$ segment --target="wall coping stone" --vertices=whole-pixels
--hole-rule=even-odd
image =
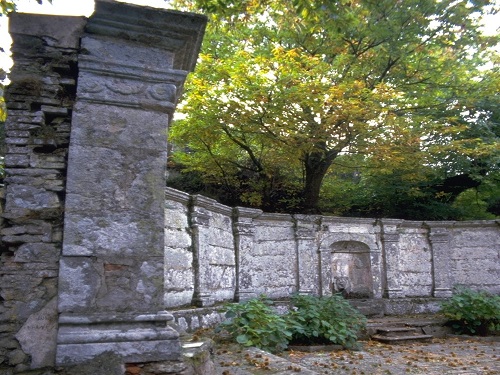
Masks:
[[[14,13],[9,14],[9,32],[12,34],[35,35],[42,38],[50,45],[56,45],[60,48],[77,49],[80,44],[80,38],[88,18],[81,16],[61,16],[21,13]],[[19,19],[23,19],[22,23]]]
[[[414,221],[404,220],[400,225],[401,228],[426,228],[426,223],[423,221]]]
[[[293,216],[289,214],[275,213],[267,213],[263,212],[260,216],[256,218],[256,220],[277,221],[282,221],[284,220],[288,222],[292,222],[293,220]]]
[[[141,42],[148,39],[148,43],[155,42],[159,47],[170,50],[176,54],[173,68],[185,71],[193,71],[199,54],[206,24],[206,16],[198,14],[171,10],[167,11],[145,6],[124,7],[124,4],[113,0],[97,0],[93,17],[94,21],[92,25],[88,25],[86,31],[91,34],[96,33],[122,38],[124,32],[121,25],[128,24],[127,35],[128,40]],[[117,21],[121,24],[119,28],[115,27]]]
[[[187,204],[188,204],[192,196],[188,193],[182,192],[182,191],[170,188],[165,189],[165,195],[166,199],[170,199],[180,203]]]
[[[214,212],[222,214],[231,215],[232,211],[232,208],[222,204],[211,198],[206,197],[201,195],[193,195],[191,199],[191,203],[195,209],[198,208],[202,208],[209,209]]]
[[[322,216],[322,224],[326,224],[339,223],[339,224],[352,223],[360,224],[369,225],[375,226],[377,223],[377,219],[373,218],[360,218],[348,217],[328,216]]]
[[[233,210],[234,214],[239,218],[255,218],[263,214],[263,211],[259,209],[250,208],[242,207],[238,206],[240,207],[234,207]]]
[[[483,228],[488,227],[496,227],[500,226],[500,221],[498,220],[477,220],[473,221],[467,221],[461,222],[459,221],[455,221],[452,228],[475,228],[479,227]]]

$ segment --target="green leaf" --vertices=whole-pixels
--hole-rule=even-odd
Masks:
[[[242,335],[238,335],[236,338],[236,341],[241,344],[247,344],[249,341],[249,339],[247,335],[243,334]]]

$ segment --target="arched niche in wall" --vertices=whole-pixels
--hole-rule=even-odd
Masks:
[[[333,293],[341,293],[347,298],[373,298],[373,279],[371,267],[370,247],[365,243],[357,241],[338,241],[330,244],[331,256],[331,273],[332,277],[331,288]]]

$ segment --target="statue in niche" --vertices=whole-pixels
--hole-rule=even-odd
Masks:
[[[341,293],[344,298],[348,298],[350,295],[352,291],[352,285],[349,277],[347,276],[335,276],[332,285],[332,292],[335,293]]]

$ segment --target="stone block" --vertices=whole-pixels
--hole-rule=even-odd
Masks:
[[[256,226],[255,237],[255,241],[266,241],[270,240],[278,242],[279,241],[289,241],[293,239],[293,228],[292,223],[285,222],[277,226],[275,222],[259,222]]]
[[[5,166],[11,168],[28,167],[30,164],[30,156],[27,154],[7,154],[5,157]]]
[[[79,47],[80,40],[86,21],[86,17],[59,16],[58,17],[29,14],[16,14],[10,16],[11,20],[9,30],[10,34],[35,35],[42,37],[48,45],[64,48],[75,49]]]
[[[56,364],[66,366],[91,360],[104,353],[114,353],[127,363],[172,360],[180,360],[181,350],[178,333],[170,327],[140,328],[131,322],[127,324],[101,323],[95,326],[91,324],[66,326],[62,325],[59,330],[56,358]]]
[[[96,300],[98,291],[101,286],[102,280],[102,276],[104,272],[103,265],[88,257],[62,257],[60,261],[60,271],[63,277],[60,278],[59,291],[59,311],[63,312],[68,311],[78,312],[79,311],[92,311],[95,307]]]
[[[206,246],[205,243],[206,248],[205,252],[202,257],[202,263],[211,266],[216,265],[220,265],[235,266],[235,260],[234,251],[232,247],[226,247],[211,245]],[[226,246],[231,244],[226,242]]]
[[[35,369],[38,368],[53,366],[55,365],[56,341],[58,324],[57,299],[53,298],[39,311],[31,315],[16,335],[16,337],[25,353],[31,356],[31,368]]]
[[[90,374],[95,375],[121,375],[125,374],[125,366],[122,357],[113,352],[103,352],[95,357],[77,365],[64,367],[64,373],[74,375],[86,375]]]
[[[169,249],[176,249],[174,248],[182,249],[186,249],[190,247],[192,243],[191,237],[189,233],[185,230],[178,229],[174,229],[166,228],[165,231],[165,245],[167,253]]]
[[[98,208],[96,207],[85,212],[67,213],[65,220],[65,231],[63,253],[68,256],[78,255],[127,256],[131,256],[136,253],[146,253],[152,256],[164,256],[164,246],[163,233],[144,231],[155,218],[153,214],[141,221],[133,212],[126,210],[115,212],[107,212],[104,207]],[[79,196],[69,195],[66,201],[74,205],[82,201]]]
[[[15,137],[17,138],[11,137],[5,139],[5,143],[8,145],[25,146],[29,144],[29,139],[27,138],[23,138]]]
[[[32,149],[29,147],[21,147],[14,145],[9,145],[11,146],[7,146],[6,156],[10,154],[26,154],[31,153]]]
[[[24,243],[16,250],[14,260],[17,262],[53,262],[55,263],[59,261],[61,251],[60,246],[52,243]]]
[[[27,356],[22,350],[18,349],[18,350],[11,351],[8,356],[9,363],[11,366],[15,366],[21,364],[25,361],[27,360]]]
[[[47,209],[59,209],[61,205],[60,199],[56,193],[47,191],[44,189],[34,187],[27,185],[17,185],[12,184],[8,185],[6,194],[11,198],[6,201],[5,212],[16,209],[24,209],[32,211],[41,211]]]
[[[187,306],[192,305],[194,289],[187,290],[183,291],[170,291],[167,289],[165,293],[164,300],[164,307],[168,309],[173,308],[177,308],[181,306]]]
[[[17,137],[22,138],[26,138],[30,137],[31,133],[29,131],[23,130],[8,130],[5,132],[5,136],[8,137],[16,138]]]

